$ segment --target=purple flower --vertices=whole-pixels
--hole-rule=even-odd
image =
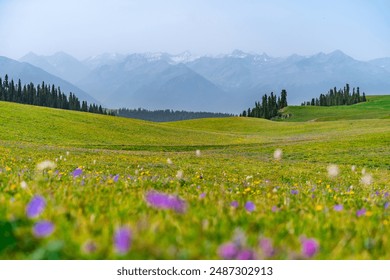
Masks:
[[[243,249],[245,250],[242,250],[237,254],[236,259],[239,260],[254,260],[255,258],[254,252],[253,251],[248,249]]]
[[[72,173],[73,178],[75,178],[79,176],[83,173],[83,170],[80,168],[76,168]]]
[[[359,210],[356,212],[357,217],[364,216],[366,213],[366,209],[363,208]]]
[[[82,251],[87,254],[91,254],[95,252],[96,252],[97,248],[97,246],[95,242],[91,240],[89,240],[85,242],[82,247]]]
[[[46,204],[46,203],[45,199],[41,196],[34,196],[29,203],[26,208],[26,214],[28,218],[34,218],[38,216],[44,211]]]
[[[248,212],[253,212],[255,209],[255,204],[253,202],[249,201],[247,203],[246,201],[245,208]]]
[[[301,239],[302,253],[305,257],[310,258],[317,254],[319,249],[319,245],[317,241],[314,239],[309,239],[303,238]]]
[[[343,205],[341,204],[337,204],[339,205],[335,205],[333,208],[335,212],[336,210],[338,212],[343,210]]]
[[[238,249],[235,243],[231,242],[227,243],[225,243],[221,245],[218,249],[218,254],[222,259],[226,259],[230,260],[235,258],[238,253]]]
[[[200,198],[202,199],[206,197],[206,193],[202,193],[199,195],[199,199]]]
[[[262,238],[259,243],[259,245],[264,254],[265,257],[272,257],[274,254],[274,249],[272,244],[272,240],[268,238]]]
[[[113,179],[114,182],[117,182],[119,178],[119,174],[118,174],[114,176]]]
[[[279,208],[278,207],[274,205],[273,207],[272,205],[271,211],[274,212],[278,212],[279,210]]]
[[[120,254],[125,254],[129,251],[131,243],[131,240],[132,234],[129,228],[125,227],[120,227],[122,228],[117,229],[114,236],[114,244],[116,251]]]
[[[151,206],[158,209],[171,209],[176,211],[177,212],[181,213],[185,212],[187,206],[185,201],[176,196],[164,194],[165,193],[161,193],[154,191],[149,191],[146,196],[146,200],[150,206]]]
[[[52,234],[54,230],[54,226],[51,222],[47,221],[40,221],[36,223],[35,224],[33,228],[33,233],[35,237],[39,238],[46,237]]]
[[[384,205],[384,209],[387,209],[390,205],[389,201],[388,203],[387,201]]]
[[[291,190],[291,194],[294,195],[298,194],[300,192],[297,190]]]
[[[231,207],[236,208],[240,205],[239,204],[237,201],[232,201],[230,204]]]

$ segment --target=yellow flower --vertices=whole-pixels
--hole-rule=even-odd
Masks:
[[[323,208],[323,206],[321,205],[316,205],[315,210],[317,211],[321,211]]]

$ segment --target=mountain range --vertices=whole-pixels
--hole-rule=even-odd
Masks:
[[[188,110],[193,111],[212,111],[238,113],[254,104],[263,94],[273,92],[279,94],[282,89],[287,89],[289,104],[298,104],[324,93],[335,86],[339,88],[348,83],[353,87],[358,87],[367,94],[390,94],[390,58],[381,58],[369,61],[359,61],[338,50],[327,54],[321,53],[310,56],[293,55],[286,57],[271,57],[266,54],[247,53],[236,49],[233,53],[216,56],[192,56],[188,51],[174,56],[168,53],[116,54],[104,54],[81,61],[63,52],[59,52],[50,56],[41,56],[30,52],[18,61],[0,57],[0,75],[8,74],[10,78],[21,78],[23,82],[44,82],[59,85],[62,89],[74,92],[79,98],[100,103],[109,108],[132,108]]]

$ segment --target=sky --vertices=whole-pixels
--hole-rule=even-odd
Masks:
[[[108,52],[128,53],[165,52],[177,54],[187,50],[196,55],[214,55],[233,52],[236,48],[247,52],[264,53],[274,57],[287,56],[292,54],[311,55],[321,52],[328,53],[338,49],[359,60],[367,60],[382,57],[390,57],[390,1],[386,0],[317,0],[239,0],[55,0],[0,0],[0,55],[18,59],[30,51],[40,55],[50,55],[59,51],[64,51],[80,59]]]

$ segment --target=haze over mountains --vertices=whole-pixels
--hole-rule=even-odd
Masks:
[[[165,53],[150,53],[125,55],[119,54],[105,54],[80,61],[67,54],[60,52],[50,56],[41,56],[31,53],[21,58],[19,62],[2,57],[0,61],[0,76],[6,74],[15,79],[21,78],[24,83],[44,81],[58,85],[64,90],[68,88],[82,99],[99,101],[108,108],[116,108],[123,107],[132,108],[188,110],[193,111],[212,111],[238,113],[250,106],[264,94],[273,91],[278,94],[283,89],[287,90],[289,104],[297,104],[326,92],[334,86],[341,87],[348,83],[353,87],[359,86],[366,94],[390,94],[390,58],[383,58],[370,61],[358,61],[340,51],[335,51],[328,54],[321,53],[311,56],[294,55],[282,58],[271,57],[266,54],[253,54],[236,50],[228,55],[193,57],[188,51],[178,55],[172,55]]]

